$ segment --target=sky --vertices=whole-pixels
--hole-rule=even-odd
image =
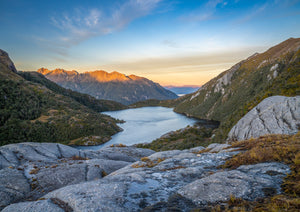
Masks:
[[[148,78],[163,85],[196,85],[200,86],[238,62],[250,56],[256,52],[262,52],[275,45],[291,37],[300,37],[300,0],[63,0],[0,0],[0,49],[8,52],[18,70],[29,71],[35,71],[39,68],[44,67],[50,69],[60,68],[82,72],[98,70],[117,71],[128,75],[133,74]]]

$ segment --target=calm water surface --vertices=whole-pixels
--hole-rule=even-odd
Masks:
[[[92,149],[96,150],[108,145],[120,143],[127,145],[131,145],[139,143],[151,142],[152,141],[171,131],[177,130],[185,127],[188,125],[192,125],[198,121],[192,118],[189,118],[183,115],[175,113],[172,108],[158,107],[142,107],[144,108],[130,109],[115,111],[105,112],[103,113],[118,119],[124,120],[126,122],[118,125],[124,130],[114,135],[113,135],[111,140],[103,145],[86,147],[78,147],[81,149]]]

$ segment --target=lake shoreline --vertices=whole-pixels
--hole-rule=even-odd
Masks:
[[[124,120],[124,122],[117,125],[124,130],[119,132],[112,136],[112,139],[102,144],[98,145],[93,145],[85,146],[81,145],[75,146],[71,146],[78,149],[89,149],[96,150],[104,148],[105,146],[109,146],[122,143],[127,146],[130,146],[142,143],[150,143],[153,141],[170,132],[185,128],[188,126],[192,126],[196,125],[200,127],[210,128],[214,129],[214,128],[218,127],[218,122],[208,120],[189,117],[185,114],[178,113],[173,110],[173,108],[158,106],[152,106],[148,107],[144,107],[125,109],[126,110],[112,111],[105,112],[102,114],[108,115],[116,119],[120,120]]]

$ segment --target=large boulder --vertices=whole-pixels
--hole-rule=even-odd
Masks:
[[[208,203],[215,203],[228,201],[230,199],[231,195],[238,198],[242,198],[248,200],[255,200],[256,198],[270,195],[280,193],[280,186],[282,183],[282,179],[289,171],[289,167],[286,165],[278,163],[264,163],[254,165],[242,166],[235,170],[219,172],[204,178],[195,181],[180,189],[178,193],[184,197],[192,200],[199,205],[204,205]]]
[[[289,134],[287,135],[295,134],[299,131],[300,125],[300,96],[292,97],[277,96],[273,96],[265,99],[242,118],[238,122],[230,131],[228,135],[228,140],[231,141],[239,140],[237,141],[253,138],[257,138],[263,135],[272,134]]]

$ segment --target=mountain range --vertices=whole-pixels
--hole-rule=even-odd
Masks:
[[[121,103],[127,105],[140,101],[150,99],[166,100],[167,99],[174,99],[178,97],[177,95],[159,85],[159,84],[145,78],[133,75],[127,76],[118,72],[109,73],[105,71],[95,71],[91,72],[79,73],[76,71],[68,71],[61,69],[56,69],[51,71],[44,68],[40,68],[37,72],[42,74],[48,79],[52,81],[65,88],[84,93],[91,95],[98,99],[103,99],[116,101]]]

